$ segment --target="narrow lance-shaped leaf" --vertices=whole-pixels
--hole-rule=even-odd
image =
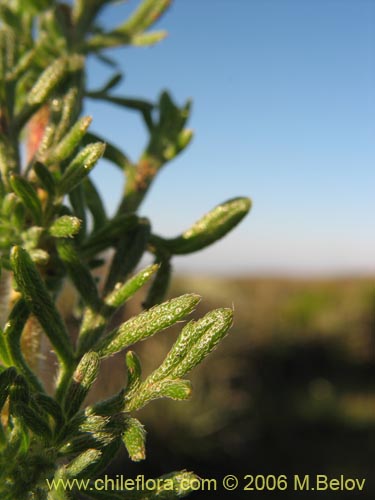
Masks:
[[[52,416],[55,421],[57,427],[63,426],[64,420],[62,410],[60,406],[55,399],[43,393],[37,393],[34,397],[36,404],[42,408],[45,412]]]
[[[80,219],[81,225],[80,230],[76,236],[76,242],[81,245],[86,235],[87,223],[87,214],[86,209],[85,198],[82,183],[78,183],[78,184],[69,194],[69,201],[71,206],[73,210],[74,215]]]
[[[156,399],[161,397],[165,397],[176,400],[185,400],[190,398],[192,390],[191,387],[191,383],[189,380],[169,379],[165,379],[153,385],[152,389],[149,391],[148,396],[147,402],[153,399]]]
[[[101,357],[107,357],[122,350],[138,341],[142,340],[172,325],[193,311],[200,300],[199,296],[195,294],[186,294],[156,306],[145,312],[129,320],[106,336],[100,343],[96,349]]]
[[[53,149],[46,158],[46,164],[50,165],[54,163],[59,163],[64,160],[71,156],[76,148],[77,148],[89,127],[92,121],[92,117],[88,116],[80,118],[64,137]]]
[[[160,32],[150,33],[144,33],[147,28],[154,24],[164,11],[169,7],[171,0],[145,0],[127,21],[110,32],[95,35],[89,39],[86,45],[86,50],[97,51],[104,48],[114,47],[118,46],[131,44],[136,45],[150,45],[165,37],[160,35]],[[143,34],[145,38],[141,40]]]
[[[134,35],[144,31],[157,21],[157,20],[167,9],[171,5],[171,0],[144,0],[136,10],[124,24],[116,29],[117,32],[126,33],[130,35]]]
[[[12,248],[11,257],[11,263],[17,285],[27,303],[29,308],[37,318],[50,340],[56,351],[57,356],[65,363],[70,364],[73,358],[73,353],[71,343],[60,315],[56,309],[50,296],[35,266],[27,252],[22,248],[17,246]]]
[[[106,293],[114,287],[115,283],[127,276],[138,264],[142,257],[147,247],[150,234],[150,225],[148,220],[144,218],[139,219],[137,227],[131,232],[124,234],[117,244],[116,251],[112,261],[104,289]]]
[[[95,310],[100,308],[100,301],[95,281],[88,268],[84,265],[71,242],[65,239],[57,240],[57,248],[59,256],[67,268],[70,277],[85,303]]]
[[[0,361],[2,365],[9,366],[12,364],[11,361],[10,354],[7,347],[2,329],[0,327]]]
[[[30,393],[29,388],[23,376],[18,374],[17,375],[9,388],[10,399],[10,406],[20,402],[27,404],[29,404],[30,400]]]
[[[77,457],[65,468],[67,478],[74,478],[85,471],[89,467],[100,459],[102,455],[102,451],[95,449],[88,449],[82,453]]]
[[[190,398],[192,392],[190,380],[172,379],[164,379],[149,385],[146,380],[138,389],[136,393],[131,395],[131,397],[126,399],[124,407],[125,411],[133,411],[138,410],[153,400],[163,398],[169,398],[175,400],[185,400]]]
[[[146,432],[143,425],[137,419],[133,418],[128,418],[125,430],[122,436],[123,441],[128,453],[131,460],[137,462],[145,459],[146,455],[145,446]]]
[[[213,351],[229,330],[233,321],[233,311],[230,309],[218,309],[209,313],[208,312],[209,321],[214,317],[214,322],[206,332],[202,335],[190,346],[183,359],[170,371],[169,376],[176,378],[182,377],[200,363],[209,353]]]
[[[162,244],[173,254],[185,254],[197,251],[211,244],[221,238],[236,226],[245,216],[249,212],[251,205],[251,201],[247,198],[235,198],[216,207],[193,225],[190,229],[177,238],[162,240]]]
[[[16,369],[13,367],[11,367],[0,373],[0,411],[1,411],[3,407],[8,396],[8,390],[10,386],[14,381],[16,379],[17,373]]]
[[[179,364],[183,361],[187,354],[203,335],[207,334],[214,327],[217,320],[221,318],[221,313],[218,315],[217,311],[211,311],[202,318],[197,321],[193,320],[186,324],[180,333],[176,341],[162,363],[147,379],[148,383],[152,383],[163,379],[171,375],[171,372],[177,368]]]
[[[55,134],[55,140],[58,141],[62,139],[76,119],[80,111],[80,94],[76,85],[69,88],[66,94],[61,100],[57,99],[58,108],[56,113],[57,115],[57,124]],[[52,110],[53,109],[53,105],[54,99],[51,105]]]
[[[136,353],[132,351],[128,351],[126,354],[126,360],[127,380],[127,384],[125,392],[127,396],[131,393],[137,390],[141,382],[141,365],[139,359],[136,354]]]
[[[94,184],[89,177],[86,177],[83,184],[84,191],[86,203],[88,208],[92,215],[93,220],[94,232],[99,229],[104,225],[107,220],[107,217],[103,202]]]
[[[58,191],[60,195],[64,195],[74,189],[88,174],[103,154],[105,149],[105,143],[95,143],[87,146],[74,158],[65,171],[58,185]]]
[[[21,336],[27,320],[29,316],[29,310],[25,300],[21,298],[13,307],[9,315],[4,331],[4,337],[6,341],[8,352],[11,356],[12,362],[32,387],[38,391],[44,392],[40,381],[27,364],[22,352],[21,345]]]
[[[92,93],[88,93],[87,96],[91,98],[98,98],[117,105],[137,111],[150,113],[154,109],[154,105],[147,101],[140,99],[122,97],[109,95],[99,95]]]
[[[170,282],[172,267],[169,259],[166,258],[161,260],[156,274],[151,286],[148,291],[146,299],[143,304],[143,308],[147,309],[163,301],[166,295],[168,287]]]
[[[108,307],[112,308],[116,308],[120,307],[141,288],[144,284],[148,282],[153,275],[158,271],[159,267],[156,263],[143,269],[134,276],[122,284],[117,282],[113,290],[105,299],[105,303]]]
[[[68,69],[68,66],[66,57],[62,57],[53,62],[41,75],[29,93],[27,99],[27,103],[31,106],[43,104],[53,90],[62,80],[66,74]]]
[[[178,135],[175,141],[168,146],[164,151],[164,157],[168,162],[174,158],[189,145],[193,137],[193,131],[190,129],[183,129]]]
[[[142,270],[123,284],[117,283],[112,291],[104,300],[104,305],[99,311],[95,312],[91,309],[86,309],[79,336],[79,343],[78,352],[81,354],[93,346],[100,337],[104,331],[107,320],[117,308],[121,306],[145,284],[157,270],[157,266],[152,265]]]
[[[112,69],[116,69],[118,68],[118,64],[116,60],[114,58],[104,54],[101,52],[96,52],[95,55],[98,61],[111,68]]]
[[[17,175],[12,175],[10,178],[10,182],[13,189],[22,201],[27,209],[33,217],[34,221],[37,225],[41,225],[42,219],[42,208],[41,203],[34,188],[32,186],[25,178]]]
[[[29,405],[21,401],[17,401],[12,407],[12,413],[20,418],[24,423],[32,432],[41,437],[48,440],[52,437],[52,433],[47,420],[42,417],[42,415]]]
[[[64,406],[65,412],[69,418],[78,411],[92,385],[95,381],[99,372],[99,357],[97,353],[93,352],[87,352],[82,358],[73,375],[72,381],[67,391]]]
[[[55,220],[49,228],[49,232],[53,237],[58,238],[70,238],[77,234],[80,229],[81,225],[81,221],[76,217],[67,215],[63,215]]]
[[[16,60],[16,35],[13,29],[8,29],[4,26],[2,26],[3,43],[2,44],[2,52],[1,56],[3,60],[1,66],[5,66],[2,78],[4,77],[7,71],[15,66]],[[7,92],[10,97],[13,94]]]
[[[112,76],[104,86],[99,89],[94,91],[88,92],[89,95],[96,94],[96,95],[103,94],[104,94],[111,90],[115,87],[121,82],[123,78],[122,74],[117,72]]]
[[[97,460],[93,460],[90,466],[84,472],[85,476],[96,477],[101,474],[107,469],[108,465],[114,458],[122,445],[121,435],[111,441],[109,444],[101,449],[102,454]]]
[[[8,81],[13,81],[19,79],[25,71],[27,71],[31,65],[35,56],[35,48],[29,50],[24,54],[22,56],[17,63],[15,67],[14,67],[8,72],[6,77]]]
[[[141,47],[154,45],[154,44],[158,43],[167,37],[168,33],[164,30],[160,30],[156,31],[145,33],[136,34],[136,35],[132,37],[132,45]]]
[[[44,189],[51,195],[53,196],[55,194],[56,188],[56,182],[52,174],[51,173],[43,163],[37,161],[34,165],[33,168]]]

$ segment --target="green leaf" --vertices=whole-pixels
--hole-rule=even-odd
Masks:
[[[46,157],[45,162],[48,166],[54,163],[59,163],[71,156],[80,143],[82,139],[86,133],[92,121],[92,117],[86,116],[78,120],[75,124],[58,144],[50,151]]]
[[[143,304],[143,308],[147,309],[163,301],[166,295],[169,285],[171,277],[172,269],[170,262],[170,260],[165,258],[161,260],[156,274],[151,286],[148,291],[146,299]]]
[[[191,385],[190,381],[186,380],[170,380],[166,379],[153,385],[152,391],[150,391],[150,397],[153,399],[164,397],[170,398],[176,400],[185,400],[190,398],[191,394]]]
[[[93,218],[94,232],[99,229],[104,225],[107,220],[107,217],[105,209],[99,193],[98,192],[95,186],[88,176],[83,183],[85,198],[87,206],[91,213]]]
[[[8,351],[3,332],[0,327],[0,361],[2,365],[9,366],[12,364],[11,361],[10,354]]]
[[[42,163],[38,161],[34,164],[33,168],[44,189],[51,195],[53,196],[55,194],[56,188],[56,182],[53,176],[43,163]]]
[[[141,382],[141,366],[140,361],[135,352],[129,350],[126,354],[126,358],[127,379],[126,394],[128,395],[133,392],[137,390]]]
[[[112,292],[105,298],[105,303],[108,307],[112,308],[116,308],[120,307],[142,287],[157,271],[159,266],[154,264],[145,268],[124,283],[117,283],[114,288]]]
[[[47,440],[51,439],[52,433],[47,421],[43,418],[41,414],[36,411],[32,407],[21,401],[18,401],[12,405],[12,411],[14,415],[18,416],[33,433]]]
[[[30,392],[27,384],[25,380],[22,376],[18,374],[13,381],[11,386],[9,387],[10,405],[10,411],[13,411],[12,407],[18,403],[22,403],[29,404],[30,400]]]
[[[4,331],[4,339],[6,340],[7,350],[12,360],[12,364],[14,364],[30,385],[32,387],[38,391],[43,391],[43,388],[39,379],[30,368],[24,358],[21,347],[21,338],[26,322],[29,317],[29,310],[24,300],[20,299],[14,305],[9,315]]]
[[[153,400],[166,397],[175,400],[186,400],[190,398],[192,390],[190,381],[178,379],[165,379],[154,383],[150,383],[146,380],[138,389],[135,395],[132,395],[125,404],[125,411],[131,411],[138,410],[143,407],[148,403]]]
[[[81,225],[80,230],[75,237],[75,241],[80,245],[86,236],[87,223],[87,219],[86,202],[82,182],[79,182],[77,186],[69,193],[69,201],[72,208],[74,215],[80,219]]]
[[[147,33],[144,33],[138,34],[132,37],[132,45],[137,46],[145,47],[146,46],[151,46],[157,43],[158,43],[167,37],[168,33],[164,30],[159,30],[161,31],[155,31]]]
[[[56,103],[56,108],[55,112],[56,116],[56,122],[55,141],[60,141],[64,136],[77,118],[81,108],[81,96],[77,86],[71,86],[62,98],[53,99],[51,105],[51,111],[54,112],[54,106]]]
[[[186,294],[163,303],[163,304],[155,306],[149,310],[142,313],[126,322],[118,328],[109,333],[100,343],[96,349],[101,357],[107,357],[112,355],[139,341],[144,339],[172,325],[193,311],[200,300],[199,296],[195,294]]]
[[[11,367],[7,369],[0,373],[0,411],[1,411],[3,407],[8,396],[10,386],[14,381],[16,379],[17,373],[16,369],[13,367]]]
[[[144,31],[154,24],[167,9],[170,6],[171,0],[144,0],[136,10],[125,23],[116,29],[116,32],[125,33],[131,36]]]
[[[70,385],[67,391],[64,403],[64,409],[67,416],[72,417],[79,409],[91,387],[98,376],[100,363],[98,354],[94,352],[87,352],[82,358],[75,371]]]
[[[28,50],[25,54],[24,53],[17,63],[15,67],[14,67],[7,73],[6,77],[8,81],[14,81],[19,80],[22,75],[27,71],[32,64],[34,60],[35,56],[35,49]]]
[[[41,203],[37,195],[35,190],[29,182],[23,177],[16,175],[12,175],[10,178],[10,182],[12,187],[14,191],[19,197],[21,199],[25,206],[32,216],[34,221],[37,225],[41,225],[42,221],[42,208]]]
[[[61,82],[66,75],[68,70],[68,62],[66,57],[61,57],[53,62],[51,65],[46,68],[30,91],[27,98],[27,103],[31,106],[40,105],[44,103],[57,85]]]
[[[68,478],[74,478],[81,474],[94,463],[96,463],[101,458],[102,454],[101,450],[93,449],[88,449],[82,453],[69,464],[66,468],[66,474]]]
[[[58,185],[58,191],[60,195],[66,194],[74,189],[89,173],[103,154],[105,149],[105,143],[94,143],[87,146],[74,158],[65,171]]]
[[[104,86],[97,90],[90,92],[87,93],[90,94],[104,94],[111,90],[115,87],[120,84],[123,78],[123,76],[121,73],[117,72],[112,76]]]
[[[222,340],[229,330],[232,324],[233,318],[233,311],[230,309],[223,308],[209,312],[202,318],[197,321],[191,321],[183,328],[177,340],[161,365],[151,374],[147,380],[150,384],[168,377],[173,378],[181,378],[204,359],[218,344]]]
[[[57,249],[60,257],[67,269],[70,277],[83,300],[87,304],[94,310],[100,309],[100,301],[95,281],[87,266],[83,263],[71,242],[65,239],[57,240]]]
[[[137,462],[145,459],[146,457],[145,446],[146,432],[143,425],[137,419],[133,418],[128,418],[125,430],[122,436],[123,441],[128,453],[131,460]]]
[[[168,239],[162,240],[162,244],[173,254],[186,254],[198,251],[213,243],[224,236],[236,226],[246,215],[249,211],[251,206],[251,201],[247,198],[234,198],[216,207],[193,225],[192,227],[181,235],[173,239]]]
[[[148,220],[144,218],[139,218],[137,227],[133,231],[124,234],[124,236],[118,241],[115,254],[113,258],[104,288],[105,292],[112,290],[116,283],[123,279],[137,266],[147,247],[150,234],[150,225]]]
[[[23,296],[30,310],[37,318],[55,349],[58,358],[68,365],[73,361],[73,353],[71,343],[63,322],[35,266],[27,252],[22,248],[16,245],[11,252],[11,264],[17,285]]]
[[[104,94],[97,94],[92,92],[86,94],[90,98],[100,99],[105,101],[137,111],[150,113],[154,109],[154,105],[147,101],[140,99],[128,98],[116,96],[112,96]]]
[[[49,232],[53,237],[58,238],[70,238],[79,232],[81,225],[81,221],[76,217],[67,215],[63,215],[55,220],[49,228]]]
[[[164,151],[164,157],[167,161],[171,161],[174,158],[187,147],[190,143],[193,137],[193,131],[190,129],[183,129],[177,136],[175,142],[169,145]]]
[[[208,325],[213,320],[212,324],[196,341],[189,349],[182,360],[178,364],[170,373],[170,376],[178,378],[182,377],[196,366],[211,352],[215,349],[218,344],[228,332],[233,322],[233,310],[224,308],[212,311],[203,318],[202,323],[197,322],[198,324],[198,331],[201,332],[203,323],[203,330],[205,330],[205,325],[207,321]],[[181,340],[180,347],[182,344]]]
[[[57,430],[64,424],[64,419],[61,407],[60,406],[55,399],[43,393],[37,393],[34,397],[36,404],[42,408],[45,412],[52,416],[55,421]]]

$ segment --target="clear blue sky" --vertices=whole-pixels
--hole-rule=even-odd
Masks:
[[[237,195],[251,196],[254,205],[250,216],[230,236],[201,253],[175,259],[177,269],[215,272],[305,274],[375,272],[375,0],[175,0],[173,6],[156,27],[168,29],[169,38],[151,49],[131,48],[118,50],[114,53],[127,77],[115,92],[120,95],[144,97],[154,100],[163,88],[168,88],[179,103],[192,96],[194,103],[190,126],[195,130],[195,139],[186,152],[162,171],[142,208],[143,215],[152,215],[155,231],[167,236],[175,235],[219,202]],[[109,137],[135,160],[147,138],[138,114],[90,101],[85,111],[95,117],[92,130]],[[105,194],[109,211],[113,210],[120,191],[121,179],[114,167],[103,162],[95,168],[94,177]],[[113,28],[139,3],[131,0],[103,11],[103,25]],[[97,86],[107,79],[108,68],[91,63],[89,81]]]

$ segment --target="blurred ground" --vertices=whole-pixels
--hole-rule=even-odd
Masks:
[[[222,489],[215,493],[196,493],[191,498],[262,498],[269,495],[280,498],[331,498],[333,493],[340,499],[351,498],[357,494],[364,498],[374,498],[375,425],[375,283],[373,279],[359,278],[323,280],[255,279],[220,279],[196,277],[179,277],[174,280],[170,296],[190,291],[199,292],[204,298],[196,313],[198,317],[214,307],[230,306],[235,308],[235,324],[230,334],[219,347],[192,375],[194,391],[192,400],[188,402],[158,401],[145,408],[140,416],[148,431],[148,454],[145,463],[133,464],[119,456],[112,473],[131,475],[142,474],[152,477],[183,468],[194,470],[202,477],[222,478],[227,474],[235,474],[240,478],[248,474],[288,474],[325,474],[332,477],[366,478],[365,492],[285,492],[243,491],[226,492]],[[177,333],[167,331],[137,346],[135,350],[141,357],[146,373],[158,365]],[[123,375],[116,376],[122,385]],[[115,372],[111,365],[112,381]]]

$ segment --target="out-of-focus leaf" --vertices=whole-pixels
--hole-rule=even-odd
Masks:
[[[89,173],[103,154],[105,149],[105,143],[95,143],[87,146],[74,158],[65,171],[57,187],[60,195],[63,195],[73,190]]]
[[[55,220],[49,228],[49,232],[53,237],[58,238],[70,238],[77,234],[80,229],[81,225],[81,221],[76,217],[67,215],[63,215]]]

